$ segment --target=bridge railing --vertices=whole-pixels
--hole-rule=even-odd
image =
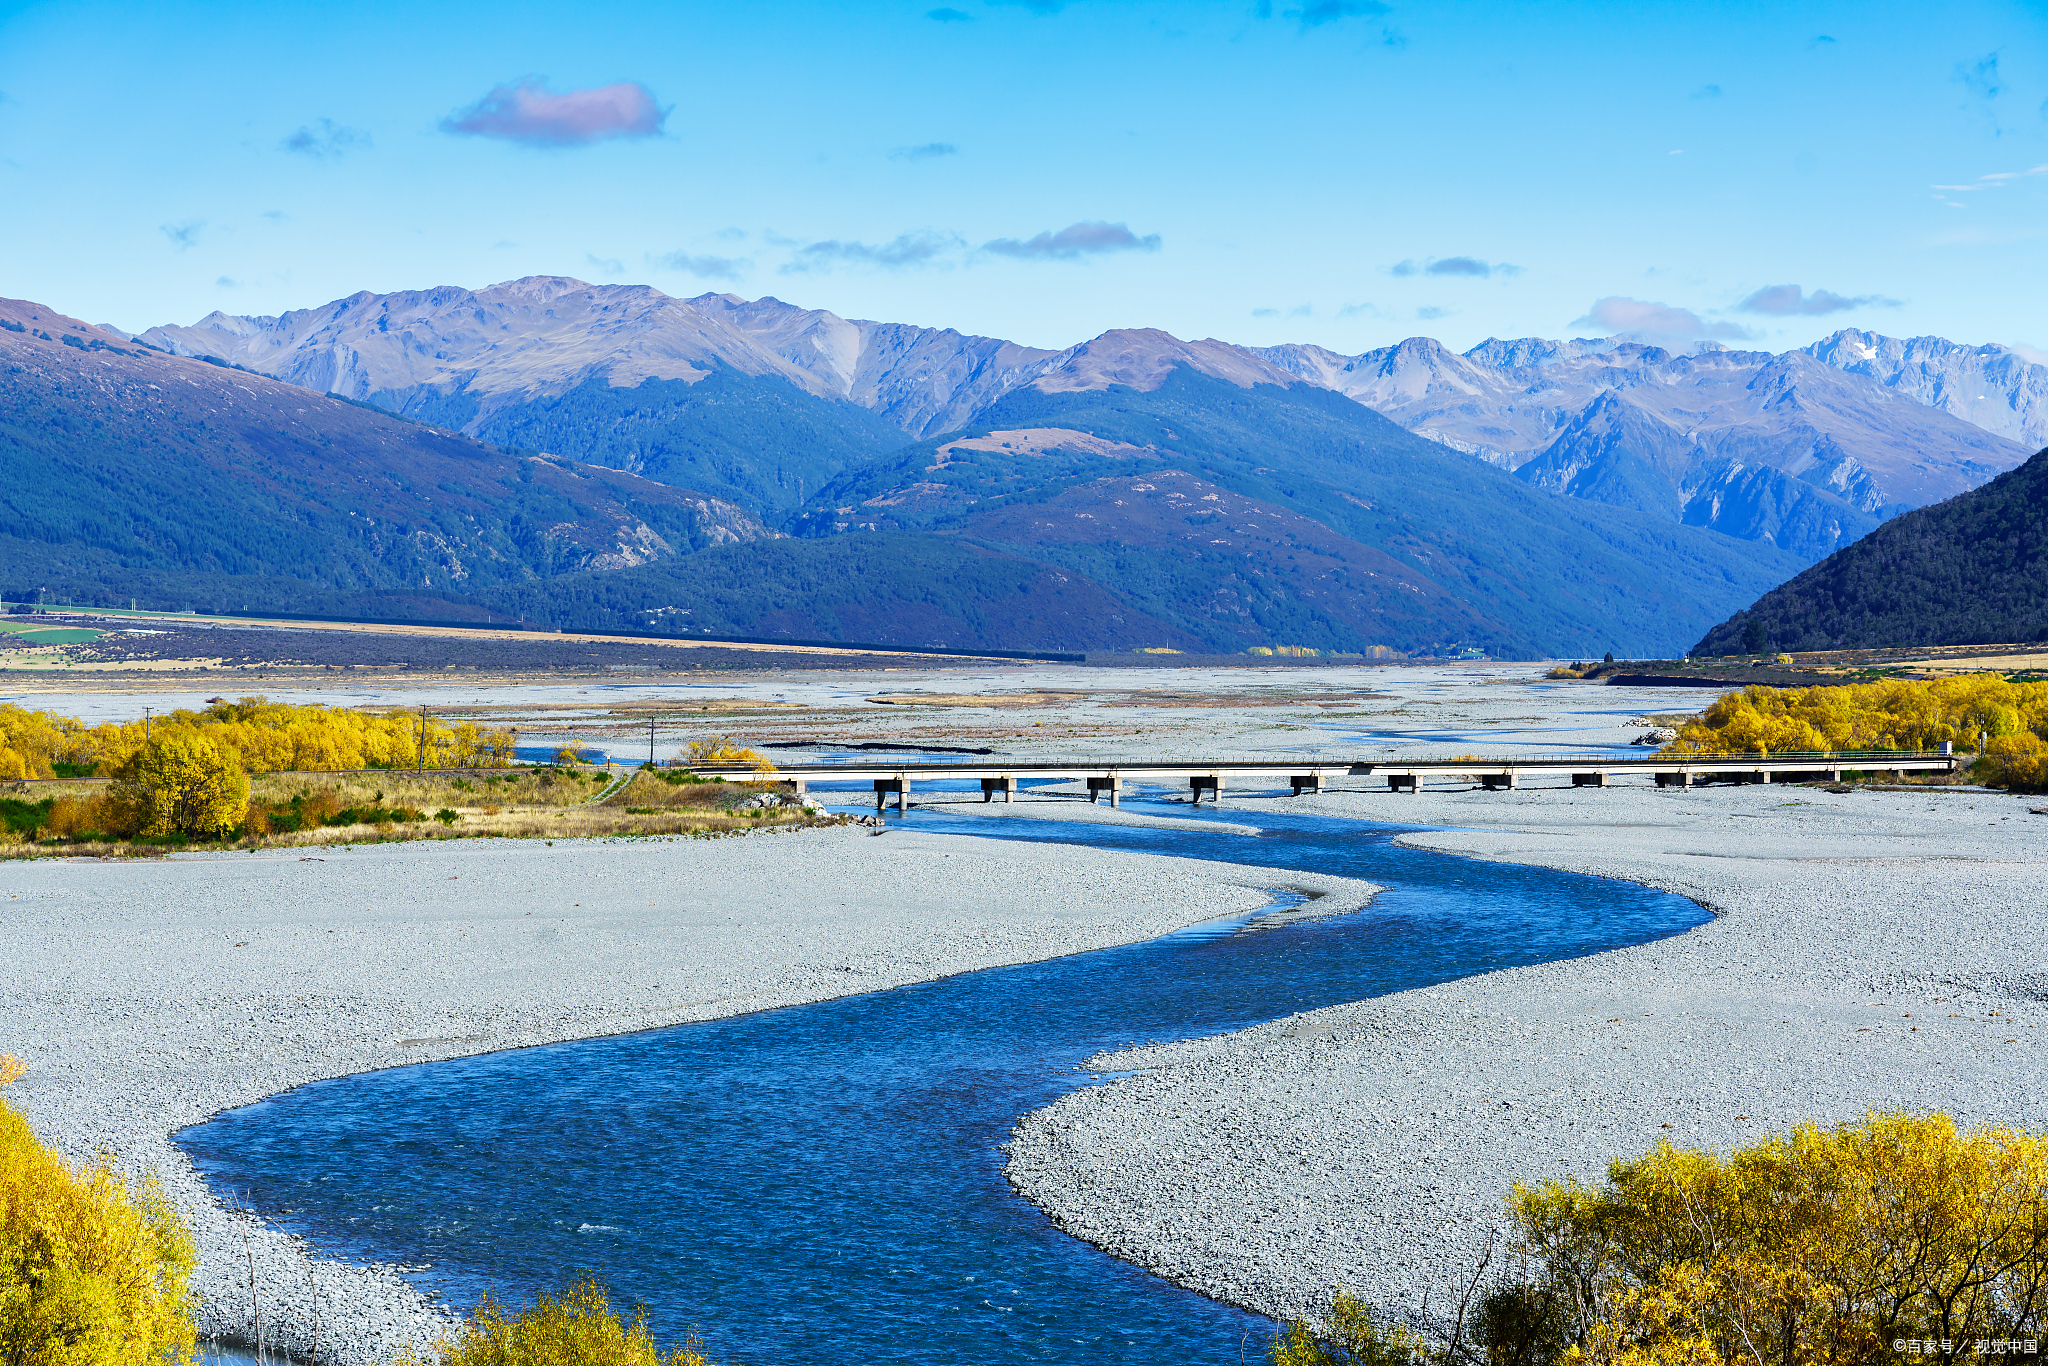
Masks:
[[[1532,753],[1506,755],[1403,753],[1364,755],[1296,755],[1264,759],[1226,760],[1172,758],[1006,759],[1002,756],[976,756],[955,761],[921,759],[909,763],[882,758],[786,764],[785,769],[828,770],[854,775],[932,770],[1008,771],[1017,773],[1179,769],[1211,769],[1234,771],[1359,767],[1447,766],[1485,768],[1537,765],[1585,764],[1589,767],[1660,767],[1698,763],[1752,763],[1764,768],[1773,763],[1833,763],[1846,769],[1881,768],[1902,762],[1957,759],[1937,750],[1857,750],[1849,751],[1697,751],[1674,754],[1623,754],[1614,752]],[[746,766],[683,765],[696,773],[750,776],[757,780],[768,777]]]

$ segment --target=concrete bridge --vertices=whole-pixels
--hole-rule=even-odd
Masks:
[[[1333,791],[1340,782],[1350,789],[1416,793],[1427,778],[1450,778],[1496,790],[1515,790],[1528,778],[1568,774],[1572,787],[1603,787],[1624,774],[1646,774],[1660,787],[1731,783],[1839,781],[1844,773],[1951,773],[1959,766],[1951,744],[1937,750],[1705,755],[1425,756],[1349,760],[1303,758],[1232,762],[1189,761],[996,761],[917,763],[874,761],[782,765],[774,776],[801,795],[811,783],[871,780],[878,812],[894,796],[899,812],[907,809],[913,782],[979,779],[984,801],[1013,800],[1022,779],[1085,782],[1090,802],[1105,798],[1119,806],[1125,784],[1188,786],[1193,803],[1219,800],[1225,788],[1267,788],[1287,784],[1294,793]],[[767,776],[735,765],[691,766],[699,776],[759,782]]]

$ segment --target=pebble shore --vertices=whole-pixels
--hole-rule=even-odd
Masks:
[[[1716,915],[1709,924],[1655,943],[1310,1012],[1236,1034],[1097,1056],[1092,1067],[1136,1074],[1074,1093],[1024,1119],[1008,1147],[1008,1178],[1067,1231],[1203,1294],[1277,1317],[1320,1317],[1341,1288],[1418,1325],[1439,1322],[1503,1218],[1512,1184],[1563,1175],[1599,1180],[1611,1158],[1643,1152],[1660,1139],[1723,1150],[1807,1120],[1850,1121],[1872,1108],[1947,1111],[1961,1120],[2048,1128],[2048,852],[2048,822],[2022,799],[1982,792],[1880,792],[1771,787],[1659,790],[1646,787],[1340,795],[1272,801],[1271,808],[1457,828],[1401,835],[1413,847],[1630,880],[1690,897]]]
[[[0,1050],[22,1055],[32,1070],[6,1094],[72,1160],[107,1152],[128,1172],[155,1171],[192,1224],[200,1251],[201,1337],[255,1343],[305,1359],[313,1350],[316,1303],[320,1361],[352,1366],[387,1363],[401,1346],[425,1353],[455,1320],[404,1280],[404,1268],[333,1261],[256,1219],[238,1217],[169,1141],[175,1130],[310,1081],[387,1067],[748,1013],[1132,942],[1269,905],[1272,890],[1306,893],[1330,911],[1361,905],[1378,889],[1352,880],[1133,853],[846,827],[710,841],[443,841],[120,861],[40,860],[0,863],[0,961],[33,969],[0,975]]]

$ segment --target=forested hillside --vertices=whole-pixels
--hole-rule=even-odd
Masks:
[[[869,527],[951,532],[1091,575],[1142,611],[1240,649],[1283,628],[1317,632],[1308,642],[1434,652],[1472,645],[1514,657],[1575,653],[1677,653],[1717,611],[1767,588],[1801,566],[1797,557],[1633,511],[1557,497],[1412,434],[1340,394],[1311,387],[1241,386],[1178,366],[1156,389],[1016,390],[982,415],[972,435],[929,441],[842,476],[798,525],[804,535]],[[1233,524],[1195,538],[1104,481],[1179,469],[1236,498]],[[1305,563],[1333,572],[1302,578]],[[1057,516],[1023,514],[1040,503]]]
[[[1710,631],[1692,649],[1698,654],[2048,641],[2048,449],[2019,467],[1966,494],[1898,517],[1767,594]]]

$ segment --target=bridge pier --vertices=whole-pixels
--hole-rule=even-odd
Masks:
[[[1018,787],[1018,781],[1015,776],[1005,775],[997,778],[984,778],[980,779],[985,804],[992,801],[995,793],[999,792],[1003,793],[1005,802],[1012,802]]]
[[[1222,786],[1222,774],[1209,774],[1190,776],[1191,804],[1199,806],[1202,794],[1206,790],[1212,794],[1212,804],[1220,805]]]
[[[1571,774],[1572,786],[1577,787],[1584,786],[1603,787],[1607,785],[1607,774],[1603,772],[1586,772]]]
[[[884,812],[888,796],[892,794],[896,797],[898,814],[907,816],[908,796],[910,781],[906,778],[876,779],[873,783],[876,801],[876,812]]]
[[[1419,791],[1419,781],[1417,776],[1412,774],[1399,775],[1390,773],[1386,778],[1389,792],[1400,792],[1404,791],[1412,795]]]
[[[1516,790],[1518,786],[1518,776],[1513,770],[1497,774],[1480,774],[1479,778],[1484,790],[1490,791],[1509,790]]]
[[[800,801],[807,795],[807,780],[803,778],[784,779],[779,785]]]
[[[1659,772],[1654,775],[1656,785],[1660,787],[1670,787],[1689,788],[1692,784],[1692,775],[1684,770],[1677,772]]]
[[[1112,808],[1118,808],[1120,804],[1122,776],[1113,774],[1106,777],[1090,777],[1086,780],[1091,805],[1096,804],[1099,797],[1104,794],[1108,795]]]
[[[1293,795],[1298,796],[1305,790],[1320,796],[1324,789],[1324,776],[1319,774],[1290,776],[1289,780]]]

